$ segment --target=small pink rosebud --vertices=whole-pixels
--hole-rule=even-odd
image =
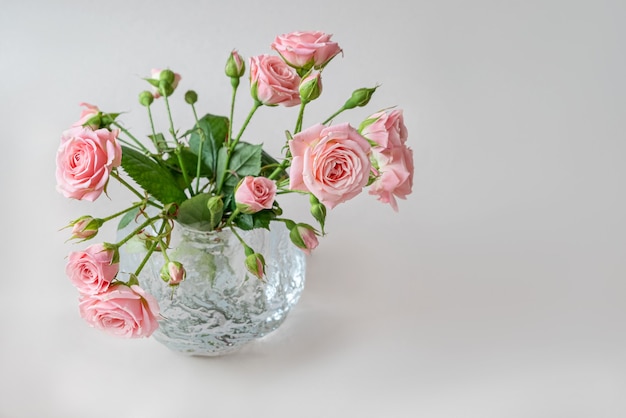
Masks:
[[[225,68],[225,72],[228,77],[233,78],[239,78],[243,76],[245,72],[245,62],[237,51],[233,50],[229,56]]]
[[[181,263],[176,261],[170,261],[163,266],[160,273],[161,278],[171,286],[175,286],[180,284],[184,280],[186,276],[186,271]]]
[[[245,262],[247,269],[255,276],[260,279],[262,279],[265,273],[265,261],[263,256],[258,253],[253,252],[246,257]]]
[[[71,222],[69,226],[72,226],[72,234],[70,239],[76,239],[87,240],[92,238],[97,235],[99,228],[103,225],[103,221],[100,219],[96,219],[90,216],[83,216]]]
[[[318,242],[317,235],[315,231],[311,226],[306,224],[300,223],[291,228],[290,233],[290,238],[293,243],[298,247],[304,251],[308,255],[314,249],[318,246]]]

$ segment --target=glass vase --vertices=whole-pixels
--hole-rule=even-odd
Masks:
[[[156,298],[160,307],[159,328],[152,334],[156,340],[175,351],[191,355],[219,355],[229,353],[254,340],[266,335],[279,327],[299,299],[305,283],[305,257],[302,251],[290,242],[288,231],[282,223],[272,223],[270,232],[263,228],[237,232],[250,247],[264,256],[266,263],[266,275],[261,281],[246,269],[244,248],[229,228],[221,231],[201,231],[175,223],[167,253],[171,260],[181,262],[186,271],[186,278],[180,285],[171,287],[160,278],[160,271],[164,263],[163,253],[154,252],[138,277],[140,286]],[[120,272],[132,273],[147,253],[146,242],[138,237],[130,241],[120,249]],[[136,224],[132,223],[118,232],[121,238],[135,228]]]

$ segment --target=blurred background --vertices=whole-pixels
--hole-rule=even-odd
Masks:
[[[150,1],[2,0],[0,7],[0,118],[3,127],[0,226],[2,233],[0,296],[0,417],[198,417],[202,416],[313,417],[622,417],[626,415],[626,303],[625,137],[626,127],[626,4],[622,1],[369,1]],[[322,121],[347,99],[355,88],[380,85],[368,107],[344,113],[339,120],[357,125],[371,113],[393,105],[403,109],[416,164],[414,190],[397,213],[365,193],[333,210],[327,218],[328,234],[308,260],[307,285],[300,302],[280,330],[234,355],[217,358],[188,358],[171,352],[153,340],[118,340],[88,327],[78,315],[77,293],[64,274],[67,253],[77,249],[59,229],[80,215],[107,216],[128,201],[124,190],[112,184],[108,196],[93,203],[68,200],[55,191],[55,155],[61,132],[78,119],[81,102],[92,103],[109,112],[125,112],[119,119],[139,137],[150,132],[145,111],[136,101],[151,68],[170,68],[183,76],[178,90],[196,89],[199,113],[228,114],[230,85],[222,70],[232,48],[246,57],[267,53],[275,35],[300,30],[331,32],[345,53],[331,62],[323,74],[324,94],[307,109],[304,126]],[[248,141],[263,143],[270,152],[279,153],[286,129],[292,129],[298,109],[262,108],[250,124]],[[180,96],[173,100],[175,122],[182,127],[192,126],[192,115]],[[234,121],[243,121],[251,103],[243,82]],[[294,217],[308,215],[307,203],[295,199],[287,205]]]

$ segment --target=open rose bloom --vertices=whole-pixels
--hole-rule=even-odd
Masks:
[[[128,286],[119,284],[110,287],[106,292],[92,295],[82,295],[79,305],[80,314],[89,324],[112,335],[129,338],[149,337],[158,327],[157,319],[159,312],[158,302],[137,285]]]
[[[290,150],[293,158],[290,173],[290,189],[310,192],[322,203],[331,209],[340,203],[347,201],[360,193],[368,181],[371,169],[371,165],[369,157],[370,145],[353,127],[346,123],[332,126],[315,125],[295,135],[289,143]]]
[[[71,281],[81,294],[96,294],[106,291],[118,272],[119,268],[119,263],[113,263],[114,251],[110,249],[106,249],[102,244],[94,244],[82,251],[72,252],[69,256],[69,260],[66,267],[66,272]]]
[[[264,177],[260,177],[246,176],[240,183],[236,190],[234,195],[237,206],[243,213],[252,214],[264,209],[271,209],[275,199],[277,187],[273,181]]]
[[[414,168],[413,152],[406,144],[408,132],[404,123],[403,112],[397,109],[389,112],[379,112],[366,119],[365,126],[360,132],[363,136],[377,144],[372,150],[372,158],[378,167],[379,175],[375,182],[370,186],[369,194],[378,196],[379,200],[384,203],[389,203],[394,210],[398,210],[396,198],[404,199],[412,192]]]
[[[81,200],[95,201],[102,193],[108,181],[112,169],[121,165],[121,147],[117,139],[118,131],[111,131],[107,129],[101,129],[93,130],[89,128],[78,126],[63,132],[60,146],[57,152],[57,166],[56,171],[57,189],[66,197]]]
[[[301,81],[300,77],[282,60],[279,57],[267,55],[261,55],[250,58],[250,80],[253,97],[261,103],[265,105],[281,105],[287,107],[294,106],[300,104],[299,86]]]
[[[303,32],[294,32],[277,36],[271,46],[290,66],[307,71],[311,68],[319,69],[324,67],[331,59],[341,52],[339,45],[331,40],[332,35],[317,31],[305,31]]]

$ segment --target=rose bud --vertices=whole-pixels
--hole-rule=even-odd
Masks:
[[[180,284],[184,280],[186,276],[186,271],[181,263],[176,261],[169,261],[161,268],[160,275],[161,279],[167,283],[171,286],[175,286]]]
[[[144,106],[146,107],[150,106],[153,102],[154,100],[154,96],[148,91],[144,91],[139,94],[139,103]]]
[[[299,91],[302,103],[308,103],[316,99],[320,96],[322,91],[321,74],[320,72],[309,74],[309,75],[303,78],[299,86]]]
[[[184,98],[187,104],[194,104],[197,102],[198,98],[196,91],[190,90],[186,92]]]
[[[248,270],[255,276],[260,279],[262,279],[265,273],[265,261],[263,256],[258,253],[252,252],[248,254],[245,260],[245,264]]]
[[[310,194],[310,212],[314,218],[318,221],[322,230],[322,234],[324,234],[324,230],[325,220],[327,213],[326,206],[321,203],[313,194]]]
[[[225,68],[225,74],[229,77],[238,79],[244,75],[245,71],[245,62],[236,50],[233,50],[229,56]]]
[[[318,246],[318,242],[317,235],[313,227],[306,224],[301,223],[290,229],[290,238],[293,243],[299,248],[303,250],[307,255],[311,253],[309,252],[314,249]]]
[[[361,107],[366,106],[369,102],[374,93],[379,86],[372,88],[362,88],[355,90],[352,94],[351,98],[347,100],[343,107],[346,109],[352,109],[356,107]]]
[[[150,78],[144,79],[147,81],[155,88],[153,94],[154,98],[158,98],[162,96],[169,96],[173,93],[181,79],[180,75],[169,70],[152,69]]]
[[[97,234],[99,229],[104,223],[101,219],[97,219],[90,216],[83,216],[71,222],[68,226],[72,226],[72,234],[70,239],[76,239],[87,240],[93,238]]]

